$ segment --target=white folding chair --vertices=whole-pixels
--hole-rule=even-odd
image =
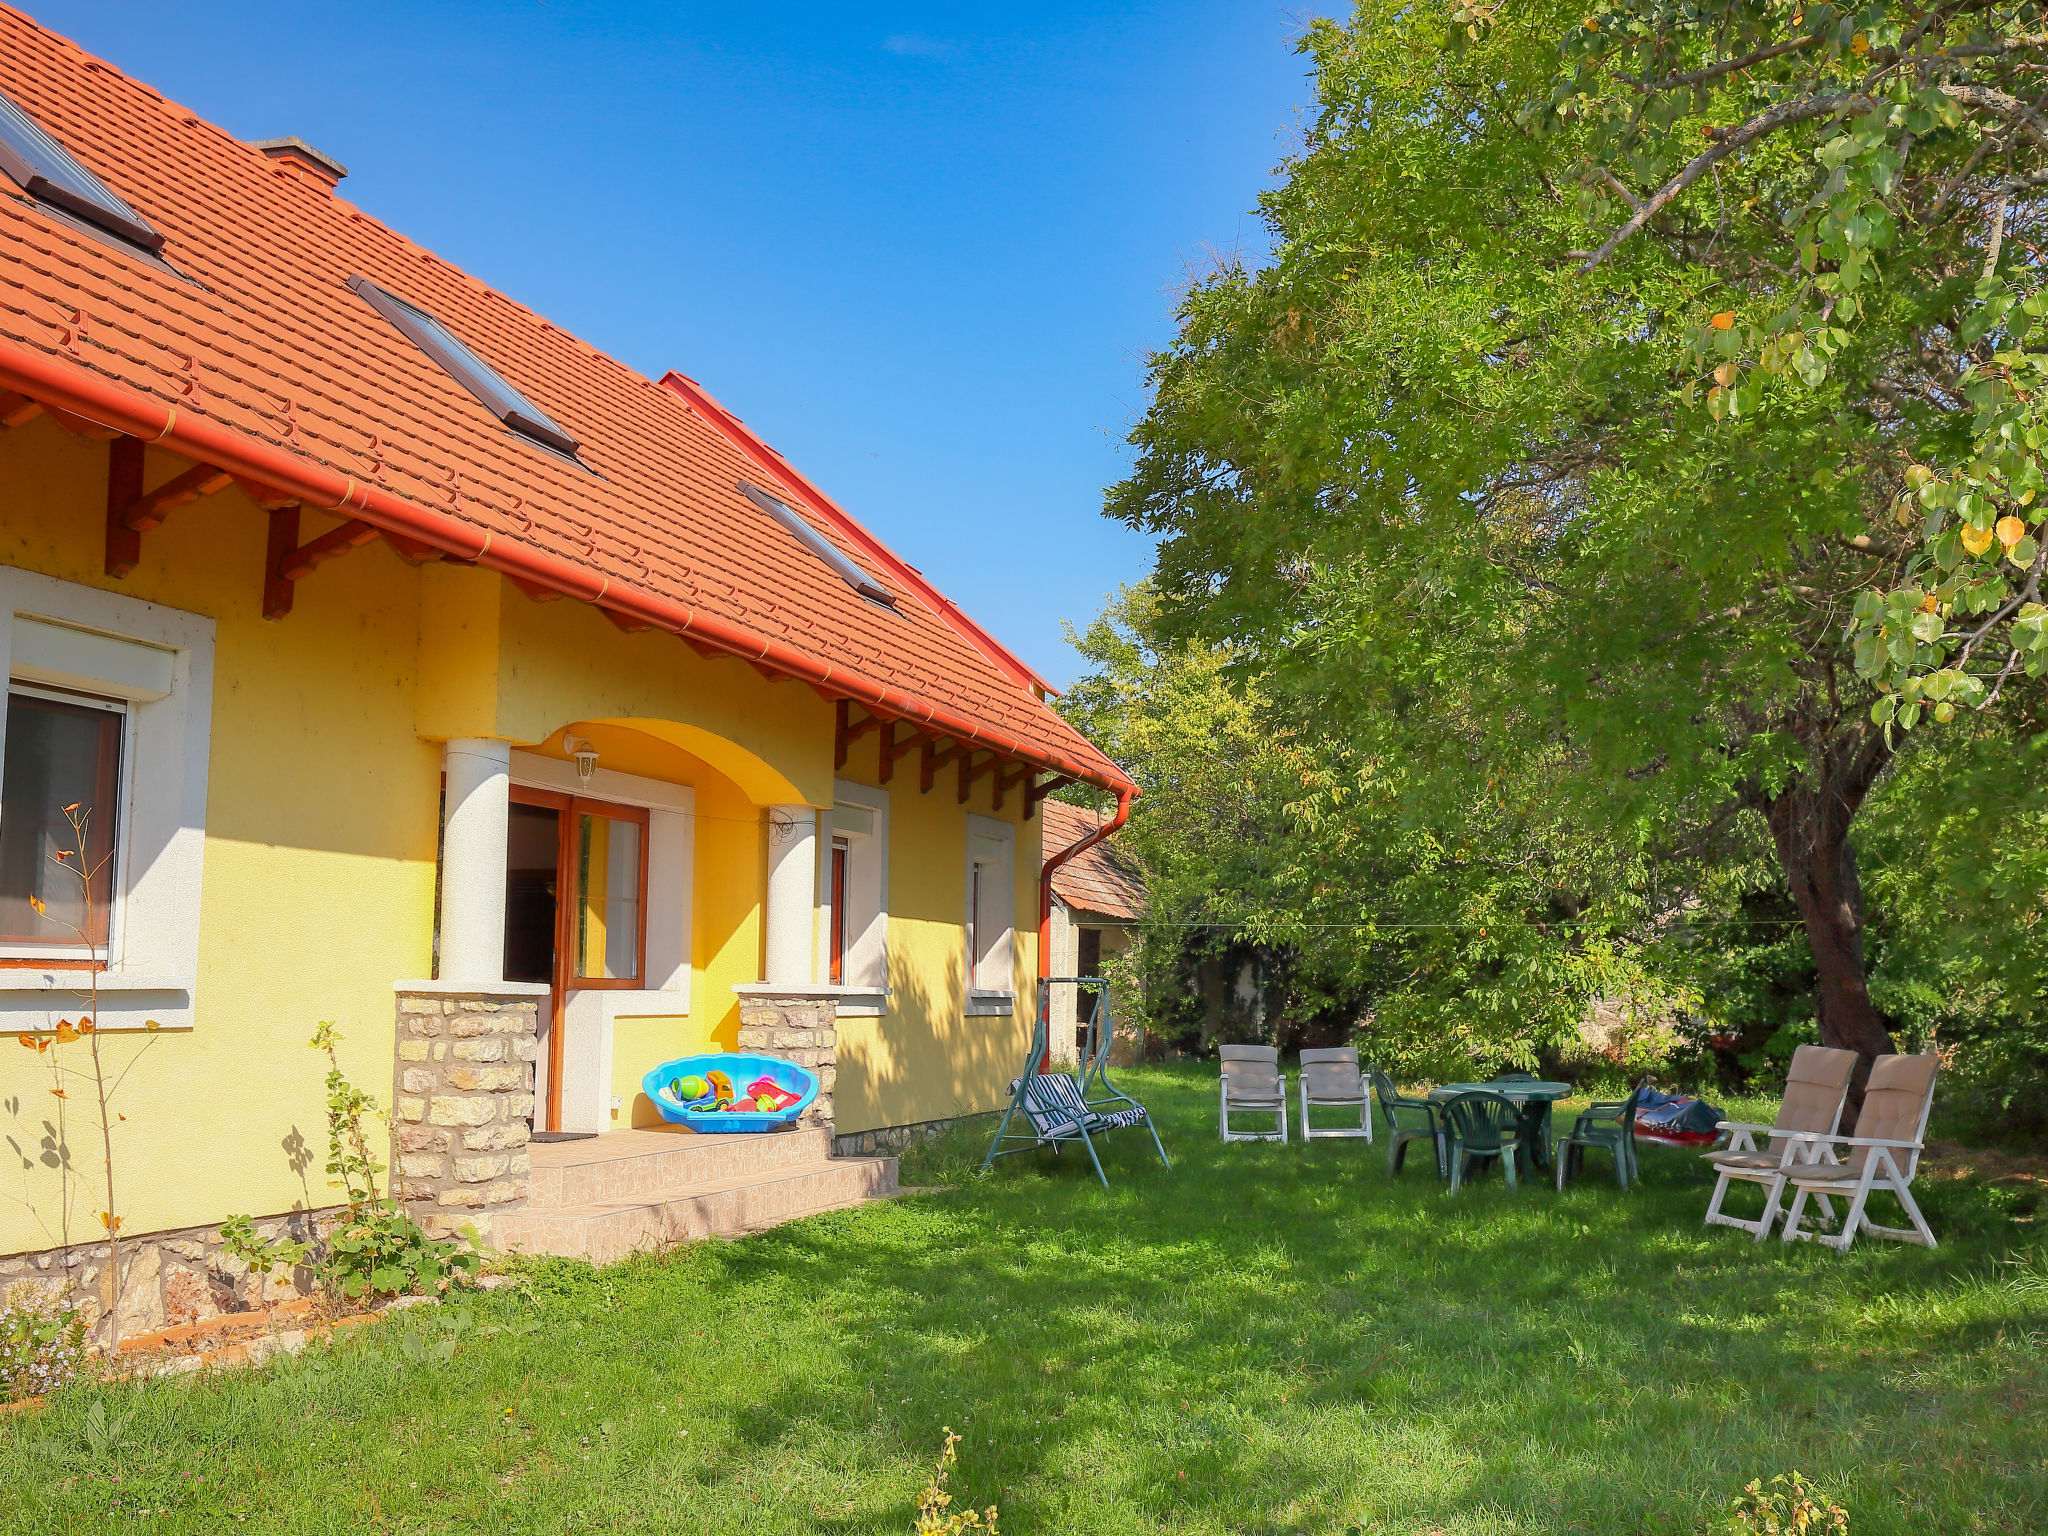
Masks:
[[[1373,1141],[1371,1101],[1355,1047],[1306,1048],[1301,1051],[1298,1084],[1300,1100],[1300,1139],[1358,1138]],[[1313,1126],[1310,1111],[1312,1105],[1353,1110],[1358,1124],[1319,1128]]]
[[[1288,1139],[1287,1105],[1284,1076],[1278,1068],[1279,1052],[1275,1046],[1225,1045],[1220,1047],[1220,1132],[1222,1141],[1276,1140],[1284,1144]],[[1232,1112],[1275,1115],[1275,1130],[1234,1131],[1229,1121]]]
[[[1719,1128],[1731,1133],[1728,1147],[1701,1154],[1719,1176],[1704,1219],[1705,1224],[1722,1224],[1749,1232],[1761,1243],[1782,1211],[1778,1198],[1784,1187],[1783,1169],[1794,1161],[1815,1161],[1816,1145],[1794,1139],[1792,1132],[1831,1135],[1838,1129],[1857,1056],[1853,1051],[1802,1044],[1793,1055],[1783,1099],[1772,1126],[1732,1121],[1721,1122]],[[1768,1191],[1762,1217],[1752,1221],[1723,1213],[1723,1200],[1732,1181],[1756,1182]],[[1823,1196],[1824,1210],[1831,1220],[1834,1212]],[[1768,1138],[1762,1147],[1757,1146],[1757,1136]]]
[[[1780,1176],[1796,1190],[1783,1230],[1783,1241],[1816,1240],[1839,1251],[1848,1251],[1859,1232],[1934,1247],[1937,1241],[1909,1191],[1921,1152],[1938,1069],[1938,1058],[1931,1054],[1881,1056],[1873,1065],[1855,1135],[1799,1138],[1845,1156],[1794,1162]],[[1832,1235],[1801,1230],[1802,1215],[1809,1196],[1824,1198],[1832,1194],[1850,1201],[1839,1231]],[[1897,1198],[1912,1227],[1884,1227],[1869,1220],[1866,1211],[1870,1195],[1884,1189]]]

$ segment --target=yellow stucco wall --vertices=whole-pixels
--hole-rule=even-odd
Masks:
[[[212,1222],[233,1211],[267,1212],[326,1203],[322,1063],[305,1044],[319,1019],[336,1020],[344,1037],[343,1066],[356,1081],[389,1095],[395,978],[424,975],[430,963],[439,751],[415,732],[412,680],[420,611],[413,572],[380,546],[358,551],[300,583],[294,614],[277,624],[259,615],[266,518],[233,489],[176,512],[145,540],[144,563],[122,583],[103,575],[106,443],[74,438],[40,418],[0,436],[0,562],[204,614],[216,620],[215,680],[195,1029],[157,1036],[119,1093],[115,1134],[119,1203],[130,1231]],[[36,1053],[12,1047],[0,1062],[0,1252],[49,1246],[65,1237],[66,1182],[45,1163],[43,1145],[61,1110]],[[90,1177],[70,1183],[72,1241],[97,1235],[79,1219],[98,1209],[97,1132],[78,1108],[75,1080],[67,1132],[73,1159]],[[157,484],[187,466],[151,452],[144,483]],[[109,1036],[108,1059],[124,1062],[148,1037]],[[80,1046],[59,1047],[84,1066]],[[329,524],[309,517],[306,536]]]
[[[651,1121],[638,1081],[659,1060],[736,1043],[736,985],[760,976],[764,805],[795,800],[831,804],[833,705],[800,684],[768,681],[737,661],[705,659],[669,635],[625,633],[582,603],[533,603],[491,572],[445,565],[407,566],[379,542],[327,563],[298,583],[294,612],[274,623],[259,614],[266,518],[234,488],[178,510],[145,538],[142,565],[122,582],[103,574],[106,447],[39,418],[0,436],[0,562],[206,615],[217,624],[196,1027],[155,1037],[117,1102],[116,1154],[126,1228],[137,1233],[325,1203],[322,1063],[304,1043],[321,1018],[339,1023],[348,1076],[389,1099],[394,981],[430,973],[441,736],[486,735],[556,751],[565,727],[593,739],[607,768],[693,786],[696,804],[689,1013],[618,1019],[612,1050],[619,1125]],[[888,932],[892,1005],[885,1018],[842,1021],[837,1113],[847,1131],[996,1107],[1028,1044],[1036,939],[1037,819],[1017,827],[1017,1014],[963,1018],[966,822],[951,769],[921,795],[913,755],[891,782]],[[0,1254],[95,1237],[80,1221],[99,1206],[86,1122],[48,1092],[47,1058],[16,1048],[0,1056]],[[875,783],[873,735],[836,776]],[[66,1180],[45,1160],[60,1137],[89,1178]],[[144,483],[159,484],[188,466],[151,450]],[[146,1040],[110,1036],[109,1059],[123,1060]],[[981,780],[971,810],[989,814],[989,781]],[[303,539],[333,525],[308,512]]]
[[[1028,1050],[1035,993],[1040,817],[1019,823],[1019,795],[1008,795],[1001,817],[1016,823],[1014,986],[1020,1004],[1013,1016],[963,1014],[966,974],[965,908],[968,811],[991,815],[988,779],[976,782],[970,806],[958,804],[955,771],[942,768],[931,794],[919,793],[916,757],[903,760],[890,784],[889,888],[887,895],[890,1004],[882,1018],[849,1017],[839,1022],[838,1124],[845,1131],[920,1122],[999,1107]],[[855,745],[841,777],[867,785],[877,784],[872,736]]]

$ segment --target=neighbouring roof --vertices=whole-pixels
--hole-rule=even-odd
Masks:
[[[157,439],[182,453],[216,429],[347,491],[319,503],[505,571],[557,570],[563,590],[929,730],[1110,787],[1128,788],[1126,776],[1042,702],[1032,673],[702,391],[678,374],[657,384],[370,218],[347,201],[3,5],[0,9],[0,89],[165,238],[161,264],[47,210],[0,175],[0,390],[116,386],[167,422]],[[363,277],[434,316],[576,440],[574,460],[525,441],[347,285]],[[889,593],[893,606],[868,600],[739,487],[762,485]]]
[[[1142,884],[1136,872],[1116,854],[1113,837],[1097,842],[1056,868],[1052,878],[1053,893],[1070,908],[1130,922],[1141,918],[1147,906]],[[1043,805],[1042,849],[1047,861],[1098,828],[1105,818],[1083,807],[1049,799]]]

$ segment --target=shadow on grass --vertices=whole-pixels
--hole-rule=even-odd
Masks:
[[[902,1531],[945,1424],[963,1432],[956,1497],[1000,1506],[1009,1532],[1695,1532],[1749,1478],[1798,1467],[1851,1508],[1856,1532],[2043,1529],[2048,1489],[2038,1448],[2048,1441],[2048,1290],[2037,1239],[1965,1182],[1929,1191],[1940,1251],[1867,1243],[1845,1256],[1699,1227],[1708,1184],[1693,1156],[1646,1147],[1642,1185],[1625,1196],[1597,1172],[1562,1196],[1538,1184],[1511,1198],[1493,1178],[1451,1197],[1418,1161],[1389,1179],[1380,1146],[1217,1144],[1213,1074],[1191,1067],[1122,1074],[1159,1120],[1177,1169],[1166,1173],[1141,1135],[1110,1138],[1104,1191],[1083,1159],[1032,1153],[976,1173],[989,1129],[914,1150],[903,1182],[951,1188],[614,1267],[538,1266],[526,1297],[482,1297],[453,1360],[422,1363],[403,1341],[424,1319],[274,1371],[104,1395],[136,1415],[123,1490],[24,1452],[32,1471],[0,1493],[0,1525],[84,1530],[145,1496],[171,1499],[153,1529],[214,1529],[225,1512],[275,1530]],[[27,1430],[0,1430],[0,1454],[70,1431],[94,1394],[78,1394]],[[222,1493],[193,1493],[188,1475],[214,1467]]]

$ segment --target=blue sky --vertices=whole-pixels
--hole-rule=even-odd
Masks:
[[[1148,566],[1146,541],[1100,516],[1101,490],[1123,473],[1125,430],[1142,409],[1144,354],[1170,338],[1174,289],[1215,251],[1264,249],[1253,202],[1294,140],[1309,87],[1293,42],[1310,7],[1262,0],[1190,0],[1128,5],[716,5],[519,0],[490,3],[164,3],[160,0],[17,0],[41,21],[242,137],[300,136],[349,166],[344,196],[650,376],[674,366],[696,378],[1057,685],[1078,665],[1059,633]]]

